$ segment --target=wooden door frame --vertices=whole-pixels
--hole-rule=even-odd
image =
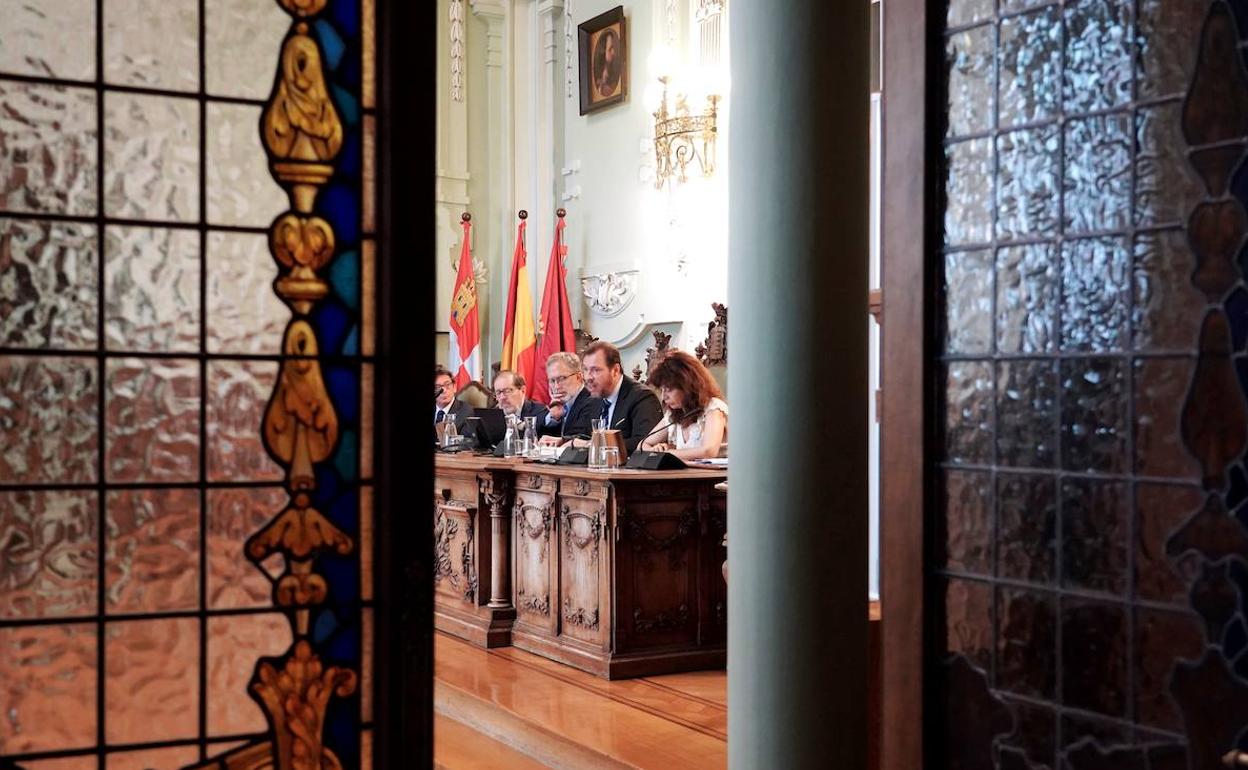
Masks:
[[[376,292],[377,322],[377,362],[375,384],[375,539],[376,629],[373,680],[375,688],[374,768],[425,768],[433,765],[433,549],[427,516],[412,514],[427,503],[433,482],[433,457],[426,438],[431,369],[434,358],[435,272],[434,163],[436,140],[436,3],[419,3],[408,0],[376,0],[377,100],[376,167],[378,244]]]
[[[882,770],[913,770],[923,767],[924,730],[925,568],[925,510],[927,506],[927,470],[929,379],[926,374],[929,336],[928,309],[935,276],[926,259],[933,241],[934,149],[929,138],[938,122],[928,95],[928,81],[939,46],[933,43],[928,11],[937,6],[921,0],[884,0],[882,11],[882,75],[881,286],[886,310],[881,341],[880,519],[880,561],[882,628],[882,724],[889,726],[880,746]]]

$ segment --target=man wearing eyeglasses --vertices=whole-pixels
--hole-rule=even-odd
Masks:
[[[523,376],[510,370],[502,370],[496,376],[493,383],[494,393],[499,407],[503,412],[505,416],[515,416],[521,419],[529,417],[536,417],[539,425],[543,424],[548,411],[546,407],[537,402],[527,399],[526,381]]]
[[[438,365],[435,369],[434,382],[434,394],[435,400],[433,417],[434,433],[434,440],[436,444],[440,436],[438,425],[448,420],[453,422],[458,430],[462,430],[467,418],[473,416],[474,411],[471,405],[458,401],[455,397],[457,391],[454,376],[446,369]]]
[[[590,394],[586,388],[580,359],[571,352],[558,352],[547,358],[546,371],[551,399],[551,403],[543,425],[539,426],[539,433],[543,434],[542,443],[557,444],[575,437],[587,438],[592,431],[592,419],[598,416],[601,409],[601,401]]]

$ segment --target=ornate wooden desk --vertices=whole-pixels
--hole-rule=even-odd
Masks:
[[[586,469],[483,457],[437,456],[436,463],[434,519],[435,547],[435,627],[487,647],[510,644],[609,679],[717,667],[725,664],[726,590],[720,568],[725,555],[726,496],[714,486],[726,478],[725,472],[703,470],[594,472]]]

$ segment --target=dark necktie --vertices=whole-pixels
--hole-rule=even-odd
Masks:
[[[604,421],[608,419],[610,414],[611,402],[604,399],[602,405],[600,415],[600,419],[604,420]]]

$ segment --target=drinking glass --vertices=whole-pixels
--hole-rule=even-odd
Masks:
[[[591,419],[592,431],[587,461],[588,469],[601,469],[603,465],[603,450],[606,445],[605,429],[607,420],[599,418]]]
[[[443,423],[442,443],[444,447],[450,447],[458,444],[458,431],[452,416],[448,414]]]
[[[612,446],[604,446],[601,450],[602,469],[608,471],[617,470],[620,466],[620,456],[618,447]]]
[[[538,436],[537,419],[535,416],[523,417],[523,429],[521,454],[528,456],[534,456],[536,449]]]

